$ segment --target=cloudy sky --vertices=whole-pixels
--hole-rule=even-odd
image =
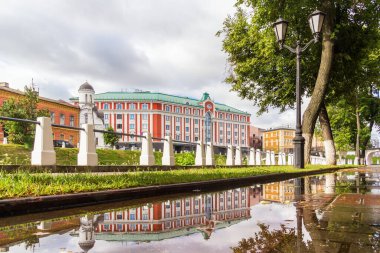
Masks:
[[[294,123],[296,114],[292,111],[281,114],[274,110],[257,118],[257,110],[250,101],[242,101],[235,93],[229,92],[230,86],[223,81],[227,74],[226,54],[221,51],[222,39],[215,36],[227,15],[234,13],[234,0],[142,0],[75,0],[35,1],[2,0],[0,10],[0,81],[8,82],[12,88],[22,89],[26,85],[31,84],[32,77],[42,96],[67,100],[72,96],[77,96],[77,88],[86,80],[93,85],[97,93],[109,91],[133,91],[137,89],[155,91],[198,98],[207,91],[216,102],[224,103],[253,114],[252,123],[257,126],[265,128]]]

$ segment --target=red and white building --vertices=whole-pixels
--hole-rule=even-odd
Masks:
[[[206,142],[211,142],[216,146],[226,146],[230,144],[236,146],[249,147],[250,125],[250,114],[224,104],[214,102],[210,97],[208,93],[204,93],[200,99],[196,99],[154,92],[109,92],[97,94],[89,92],[88,97],[98,111],[104,115],[104,122],[105,128],[111,126],[115,131],[133,134],[140,134],[144,132],[150,132],[152,137],[163,138],[167,135],[171,135],[174,140],[189,142],[195,142],[199,140]],[[123,136],[119,142],[129,147],[140,141],[134,137]],[[69,99],[75,104],[79,106],[87,101],[79,101],[85,99],[85,94],[80,94],[82,96]],[[89,84],[86,84],[87,89]]]

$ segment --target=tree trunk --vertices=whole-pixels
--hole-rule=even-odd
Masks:
[[[363,142],[362,157],[363,159],[365,155],[365,151],[370,140],[371,136],[370,135],[364,139]],[[369,127],[370,132],[372,132],[373,127],[375,122],[374,121],[373,117],[370,122]]]
[[[319,121],[321,126],[322,134],[324,140],[324,144],[326,160],[326,164],[329,165],[335,165],[336,163],[336,153],[330,122],[328,116],[328,114],[324,103],[322,103],[319,114]]]
[[[324,27],[322,46],[321,61],[316,82],[311,98],[310,102],[305,111],[303,115],[303,120],[302,127],[303,135],[305,139],[305,164],[310,163],[310,156],[312,141],[313,134],[316,121],[317,120],[320,108],[325,96],[326,90],[328,85],[329,77],[333,59],[333,49],[334,43],[331,38],[331,34],[334,26],[335,10],[333,3],[329,0],[325,0],[322,4],[323,9],[327,14]]]
[[[355,158],[359,159],[360,157],[360,133],[361,129],[360,122],[359,108],[358,101],[357,99],[355,107],[356,121],[356,125],[357,131],[356,136],[355,153]]]

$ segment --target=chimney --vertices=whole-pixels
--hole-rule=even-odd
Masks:
[[[4,87],[9,88],[9,83],[5,82],[0,82],[0,87]]]

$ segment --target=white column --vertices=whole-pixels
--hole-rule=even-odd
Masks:
[[[174,166],[175,165],[175,161],[173,149],[173,145],[171,136],[165,136],[165,140],[164,143],[162,161],[162,165],[170,166]]]
[[[275,159],[275,155],[274,151],[271,151],[271,159],[270,157],[271,161],[271,165],[276,165]]]
[[[4,137],[3,139],[3,143],[4,145],[8,144],[8,142],[7,137]]]
[[[292,153],[291,155],[289,152],[288,157],[287,165],[293,165],[291,163],[291,159]]]
[[[248,165],[255,165],[255,150],[254,148],[250,148],[249,154],[249,158]]]
[[[206,145],[206,165],[215,165],[215,161],[213,148],[213,144],[210,142],[209,141]]]
[[[283,165],[282,152],[279,152],[278,155],[278,165]]]
[[[91,124],[83,124],[81,127],[85,129],[80,131],[80,140],[78,158],[78,165],[83,166],[94,166],[98,165],[98,156],[96,152],[95,138],[94,131],[94,126]]]
[[[261,151],[262,150],[258,149],[256,151],[256,160],[255,164],[257,165],[261,165]]]
[[[235,157],[235,165],[242,165],[242,157],[241,146],[236,146]]]
[[[195,164],[197,166],[204,166],[205,164],[205,158],[204,145],[202,140],[199,140],[197,143],[196,151]]]
[[[153,149],[151,135],[149,132],[144,132],[146,133],[143,133],[144,138],[142,138],[142,146],[140,160],[140,165],[143,165],[150,166],[155,164],[155,159],[153,153]]]
[[[56,165],[56,154],[53,145],[53,141],[51,123],[51,119],[48,117],[38,117],[37,120],[41,124],[37,124],[36,127],[34,146],[31,156],[31,165]]]
[[[234,152],[233,147],[232,145],[228,145],[227,148],[227,155],[226,164],[227,166],[231,166],[235,165],[234,156]]]
[[[265,165],[271,165],[271,152],[270,151],[266,151],[266,160]]]

